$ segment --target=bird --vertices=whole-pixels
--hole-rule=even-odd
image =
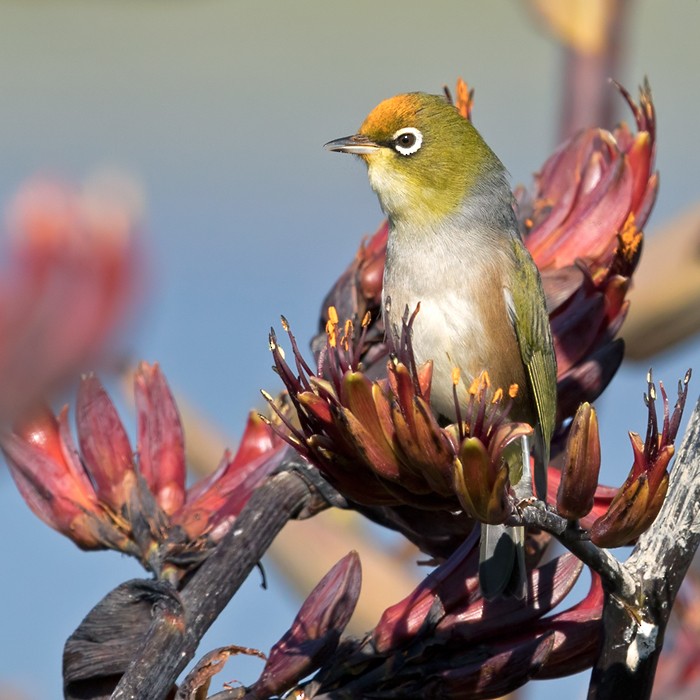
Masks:
[[[456,367],[467,386],[486,369],[494,387],[519,387],[509,416],[533,426],[535,492],[543,500],[546,494],[546,474],[556,413],[556,358],[540,274],[520,235],[506,168],[473,125],[445,96],[414,92],[387,98],[369,113],[356,134],[325,143],[325,149],[357,155],[366,163],[369,181],[389,222],[381,308],[387,337],[398,347],[405,312],[419,308],[412,326],[412,347],[417,363],[433,360],[431,407],[438,418],[451,423],[458,419],[453,380]],[[482,524],[479,571],[480,589],[486,600],[506,595],[521,598],[527,595],[523,528]],[[521,448],[509,464],[512,485],[519,500],[533,495],[529,439],[523,438]]]

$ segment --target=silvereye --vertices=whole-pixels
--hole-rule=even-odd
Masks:
[[[384,100],[368,115],[357,134],[326,143],[327,149],[358,155],[367,164],[369,180],[390,223],[383,286],[383,312],[386,331],[398,346],[404,312],[421,306],[412,326],[412,343],[417,362],[434,360],[431,406],[438,417],[449,422],[457,419],[453,388],[453,368],[459,368],[466,386],[485,369],[495,386],[506,389],[516,383],[519,388],[510,417],[534,426],[535,484],[538,495],[544,499],[551,437],[554,429],[556,405],[556,361],[540,275],[520,236],[513,208],[513,198],[504,166],[472,125],[444,97],[414,92]],[[482,529],[479,576],[483,595],[488,599],[503,594],[521,597],[525,594],[524,530],[500,525],[483,525]],[[520,452],[509,457],[510,478],[518,498],[532,496],[529,445],[525,437]]]

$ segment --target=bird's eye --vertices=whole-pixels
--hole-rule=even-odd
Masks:
[[[392,137],[395,150],[402,155],[409,156],[413,154],[419,150],[422,144],[423,138],[422,133],[417,129],[413,127],[407,127],[398,130]]]

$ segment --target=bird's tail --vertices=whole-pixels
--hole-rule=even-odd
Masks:
[[[500,596],[509,596],[521,599],[525,597],[527,578],[524,547],[525,532],[523,527],[513,527],[502,525],[489,525],[484,524],[481,528],[481,537],[479,571],[479,582],[482,595],[486,600],[491,600]]]
[[[522,599],[526,596],[527,584],[527,574],[524,549],[525,531],[523,527],[514,527],[503,525],[482,525],[479,570],[479,581],[482,595],[488,600],[504,595]],[[511,476],[515,482],[514,489],[517,499],[522,500],[533,495],[533,483],[530,465],[530,453],[528,437],[524,436],[521,442],[519,454],[511,455]]]

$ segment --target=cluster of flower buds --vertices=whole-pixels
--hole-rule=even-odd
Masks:
[[[581,526],[589,530],[591,540],[600,547],[611,548],[631,544],[653,523],[661,508],[667,491],[669,475],[668,468],[674,452],[674,443],[685,406],[691,373],[690,369],[678,384],[678,396],[672,413],[663,383],[659,382],[663,408],[663,424],[659,433],[656,407],[657,391],[649,372],[648,390],[644,398],[648,410],[647,431],[644,441],[637,433],[629,432],[633,453],[633,467],[620,489],[598,485],[598,478],[601,458],[597,416],[594,409],[587,402],[581,405],[572,423],[562,468],[549,470],[548,498],[555,505],[558,513],[569,520],[580,521]]]
[[[378,693],[407,696],[417,695],[453,698],[486,698],[511,692],[532,679],[546,679],[572,674],[588,668],[598,656],[602,631],[600,625],[604,595],[600,577],[592,572],[588,595],[564,611],[551,613],[569,594],[584,566],[574,555],[566,554],[530,570],[527,601],[506,597],[487,602],[479,592],[477,534],[475,530],[451,556],[422,581],[411,594],[385,611],[376,627],[362,640],[345,639],[333,656],[331,650],[342,632],[356,600],[340,585],[329,603],[326,578],[308,598],[290,631],[275,645],[262,676],[245,697],[266,697],[260,690],[284,691],[296,686],[298,693],[337,693],[350,696]],[[631,432],[635,464],[620,490],[597,486],[600,456],[597,416],[590,404],[582,404],[572,423],[563,471],[549,470],[558,475],[553,486],[558,513],[591,527],[591,539],[600,546],[612,547],[630,543],[652,524],[662,504],[668,480],[667,471],[687,394],[690,371],[679,384],[678,397],[672,414],[662,383],[663,425],[659,433],[655,406],[656,390],[649,376],[646,400],[649,412],[646,440]],[[683,667],[695,671],[696,643],[681,631],[677,643],[684,654]],[[472,423],[485,407],[481,401],[468,408]],[[346,581],[351,562],[347,556],[331,572],[344,571]],[[332,610],[329,614],[306,620],[310,610]],[[307,651],[318,649],[325,651],[327,663]],[[318,670],[312,682],[298,685],[309,672]],[[476,449],[479,458],[487,454],[482,446]],[[669,673],[669,681],[676,682],[676,676]]]
[[[510,397],[500,389],[491,392],[486,372],[470,385],[466,403],[456,395],[460,376],[455,376],[455,407],[460,421],[444,428],[438,425],[429,406],[431,363],[416,368],[410,343],[412,319],[404,320],[404,332],[398,353],[387,362],[387,379],[370,380],[363,372],[359,361],[364,331],[356,335],[352,323],[346,323],[341,334],[335,309],[330,309],[327,344],[321,354],[320,370],[315,374],[306,363],[286,322],[297,372],[291,369],[273,331],[270,342],[276,370],[285,384],[294,415],[267,397],[283,424],[277,426],[280,436],[322,471],[328,480],[344,495],[362,506],[419,507],[429,521],[431,510],[455,509],[455,499],[468,517],[487,523],[504,523],[514,506],[505,454],[509,447],[533,431],[530,425],[508,421],[509,404],[518,387],[509,387]],[[646,440],[631,432],[635,463],[626,482],[619,490],[597,484],[601,460],[597,416],[590,403],[582,403],[571,424],[562,469],[549,468],[549,496],[561,515],[590,529],[593,542],[605,548],[629,544],[651,525],[663,503],[668,482],[668,467],[687,394],[690,372],[679,385],[679,395],[672,415],[661,383],[664,417],[662,432],[658,434],[655,404],[656,390],[650,378],[646,400],[649,416]]]
[[[602,547],[614,547],[630,544],[649,528],[658,515],[666,495],[669,478],[668,467],[675,450],[674,444],[687,397],[687,390],[691,374],[690,369],[678,384],[678,396],[673,413],[669,415],[669,402],[663,384],[659,382],[662,397],[664,418],[661,432],[659,432],[655,401],[657,397],[656,388],[649,372],[648,381],[648,392],[645,396],[648,412],[647,434],[644,442],[637,433],[630,433],[634,457],[633,465],[627,478],[612,500],[606,513],[591,525],[591,541]]]
[[[623,355],[622,341],[614,340],[627,313],[628,303],[625,297],[641,253],[642,231],[654,204],[658,188],[658,175],[654,170],[656,119],[649,86],[646,82],[640,91],[640,104],[636,104],[624,88],[617,86],[633,113],[638,131],[633,134],[624,122],[611,132],[594,128],[583,130],[562,145],[547,161],[536,177],[534,191],[529,194],[522,190],[516,192],[519,219],[524,240],[540,270],[546,295],[557,359],[559,380],[558,417],[562,420],[573,415],[582,401],[591,401],[598,397],[617,370]]]
[[[346,639],[337,644],[355,605],[359,586],[359,565],[353,552],[339,562],[306,599],[290,630],[273,647],[260,679],[247,692],[244,698],[264,698],[296,688],[297,696],[331,693],[349,697],[361,697],[376,694],[407,697],[486,698],[513,691],[532,678],[551,678],[574,673],[590,666],[598,650],[603,591],[599,578],[594,574],[588,595],[570,608],[551,614],[570,592],[582,570],[582,563],[568,553],[534,569],[530,574],[530,600],[526,603],[509,597],[487,602],[480,595],[476,571],[478,554],[466,541],[447,562],[434,571],[406,598],[387,610],[376,627],[362,640]],[[311,681],[298,685],[312,671],[318,672]]]
[[[588,595],[567,609],[553,614],[553,610],[569,595],[584,566],[574,555],[564,554],[530,570],[527,601],[506,597],[487,602],[479,591],[477,534],[475,530],[452,555],[421,582],[411,594],[385,611],[376,627],[362,640],[345,639],[331,656],[357,600],[340,585],[331,596],[325,583],[332,575],[347,582],[353,562],[346,556],[308,597],[291,630],[275,645],[261,677],[245,697],[268,697],[261,690],[281,692],[296,686],[297,693],[337,693],[350,696],[381,693],[406,696],[417,695],[452,698],[486,698],[511,692],[530,680],[554,678],[584,670],[598,657],[602,631],[600,625],[604,598],[601,580],[593,571]],[[646,400],[649,412],[646,440],[631,432],[635,464],[620,490],[597,486],[600,450],[596,412],[589,404],[582,404],[572,423],[563,470],[549,470],[558,475],[553,486],[558,513],[591,527],[591,539],[600,546],[612,547],[630,543],[652,524],[662,504],[668,480],[667,470],[687,395],[690,371],[678,385],[678,398],[672,413],[662,383],[663,423],[660,433],[655,405],[656,389],[649,376]],[[681,631],[677,643],[684,654],[683,667],[696,671],[696,643]],[[485,403],[474,400],[462,430],[484,418]],[[318,671],[312,682],[298,685],[313,669]],[[474,448],[479,460],[489,454],[482,445]],[[463,462],[464,442],[457,458]],[[458,425],[448,428],[460,436]],[[460,434],[468,446],[473,440]],[[316,609],[314,620],[305,619]],[[670,682],[677,678],[668,672]]]
[[[336,309],[328,310],[327,343],[320,356],[318,372],[313,372],[305,361],[286,322],[296,372],[289,366],[273,332],[269,341],[277,373],[282,378],[295,413],[293,421],[272,399],[270,404],[286,427],[279,426],[280,435],[306,458],[318,466],[327,478],[345,496],[363,505],[415,506],[424,510],[458,509],[460,501],[468,515],[492,522],[504,522],[511,510],[510,486],[504,454],[509,446],[532,431],[531,426],[507,420],[512,397],[491,387],[486,372],[470,386],[466,403],[456,394],[459,377],[455,383],[455,404],[464,406],[464,418],[448,428],[440,427],[429,405],[432,363],[416,367],[410,340],[413,317],[404,319],[402,345],[387,363],[387,378],[373,381],[363,371],[359,362],[368,320],[367,316],[359,333],[351,322],[339,325]]]
[[[76,421],[79,450],[74,443],[68,420],[68,406],[57,417],[46,407],[38,408],[1,436],[0,444],[19,490],[36,515],[84,549],[111,548],[136,557],[158,576],[178,580],[182,572],[199,562],[228,529],[256,486],[279,464],[286,447],[255,414],[251,414],[239,448],[234,457],[227,450],[217,471],[186,490],[184,436],[176,405],[159,366],[140,363],[134,385],[137,415],[137,450],[133,452],[126,431],[109,396],[94,374],[82,378],[77,396]]]

